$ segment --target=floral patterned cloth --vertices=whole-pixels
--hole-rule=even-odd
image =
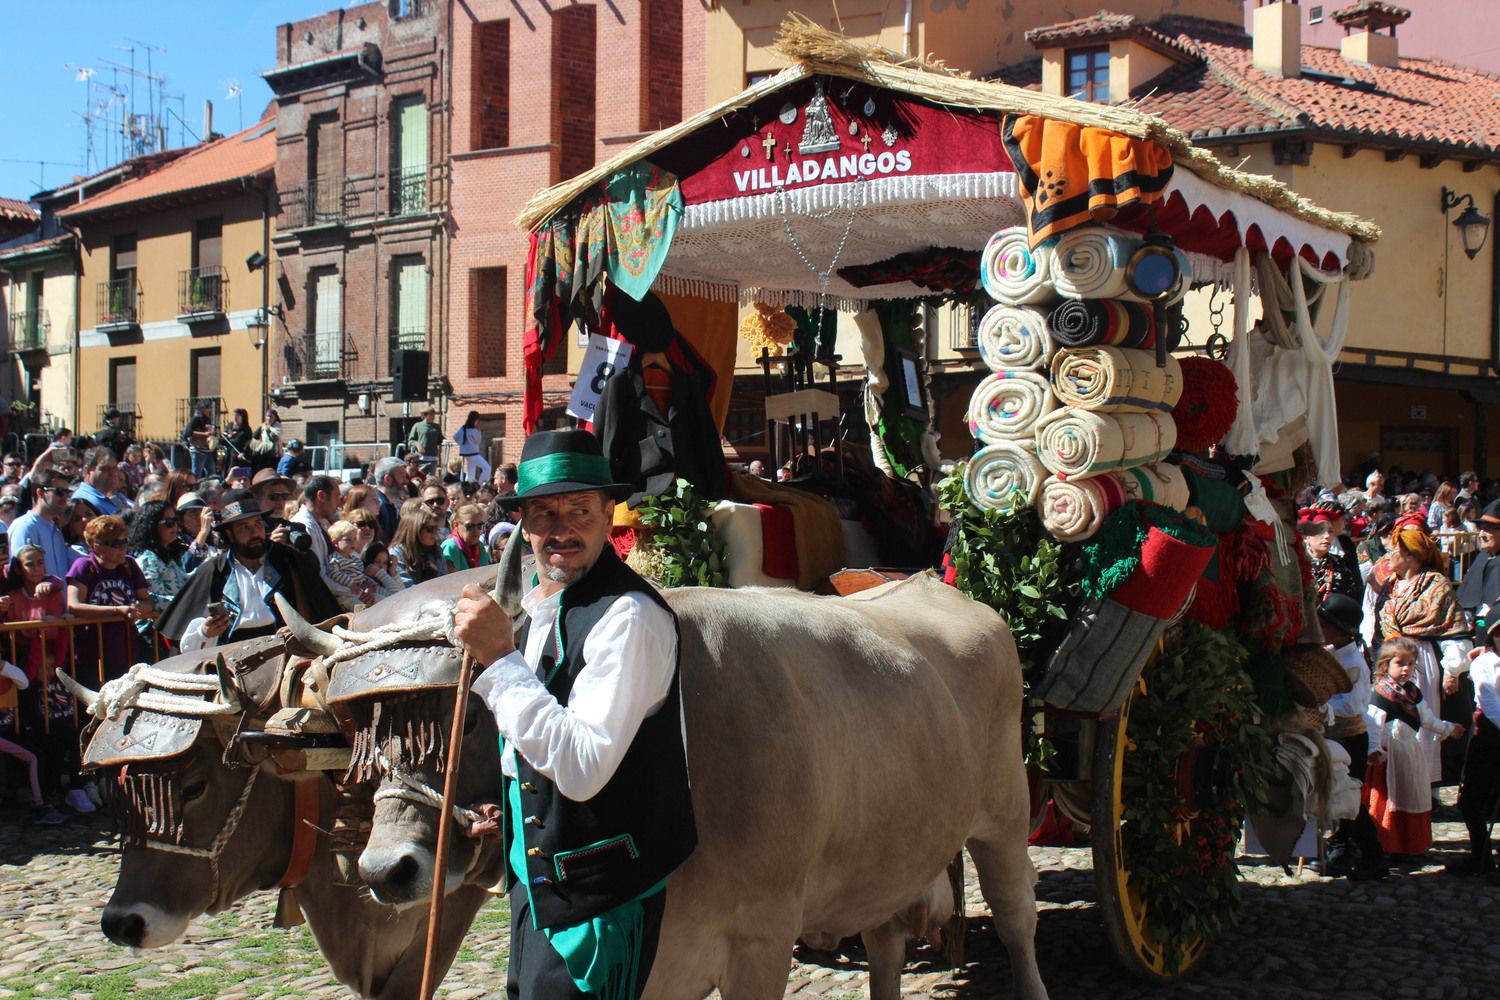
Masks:
[[[1451,583],[1443,574],[1435,571],[1425,571],[1408,581],[1398,579],[1392,582],[1386,599],[1379,609],[1379,633],[1383,641],[1401,636],[1424,639],[1463,638],[1470,633],[1463,611],[1459,606]]]
[[[666,257],[685,207],[676,175],[644,161],[620,171],[531,234],[526,280],[531,324],[526,331],[524,352],[526,369],[525,428],[529,434],[542,413],[541,368],[562,341],[562,334],[577,319],[599,317],[606,288],[600,278],[607,275],[611,283],[638,300],[650,289]]]

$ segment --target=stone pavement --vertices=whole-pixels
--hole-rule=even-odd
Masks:
[[[1246,864],[1246,921],[1213,947],[1194,972],[1176,984],[1152,988],[1124,978],[1116,966],[1095,908],[1089,852],[1085,849],[1032,848],[1040,874],[1038,950],[1042,974],[1054,1000],[1092,998],[1198,998],[1287,997],[1350,1000],[1401,998],[1456,1000],[1493,994],[1500,974],[1500,890],[1442,875],[1438,868],[1466,846],[1461,823],[1438,822],[1431,866],[1376,883],[1321,879],[1310,871],[1288,877],[1277,867]],[[328,976],[305,928],[284,932],[271,929],[274,895],[258,894],[228,913],[195,921],[184,939],[161,951],[135,953],[111,945],[98,931],[98,914],[112,887],[116,864],[102,821],[81,819],[61,828],[33,827],[7,806],[0,821],[0,998],[64,997],[79,1000],[169,1000],[286,997],[341,998],[348,995]],[[967,881],[970,922],[966,964],[958,970],[940,970],[919,950],[902,981],[906,996],[964,1000],[1008,995],[1009,971],[972,877]],[[439,995],[455,1000],[500,998],[508,933],[504,905],[484,909]],[[800,952],[789,974],[787,998],[847,1000],[866,996],[862,962],[847,956]]]

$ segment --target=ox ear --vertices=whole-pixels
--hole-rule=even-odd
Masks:
[[[235,680],[230,670],[223,653],[219,652],[215,659],[215,670],[218,682],[218,700],[225,705],[230,705],[238,709],[244,707]]]
[[[338,649],[341,644],[338,638],[308,622],[297,612],[296,608],[279,593],[273,593],[273,598],[284,622],[291,631],[297,643],[307,651],[315,655],[329,655]]]
[[[518,523],[516,529],[510,533],[500,561],[493,598],[504,612],[514,620],[521,612],[522,583],[521,579],[522,557],[522,547],[521,543],[522,525]]]
[[[77,701],[86,709],[92,709],[98,698],[98,693],[84,686],[75,680],[65,670],[57,669],[56,675]]]

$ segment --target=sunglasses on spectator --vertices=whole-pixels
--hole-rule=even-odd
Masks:
[[[177,527],[179,522],[175,519],[164,519],[159,522],[160,527]]]
[[[481,521],[476,521],[472,522],[467,522],[461,525],[463,528],[473,530],[482,529],[485,524]]]
[[[447,497],[436,497],[423,500],[422,503],[429,506],[446,506],[448,502]]]
[[[291,499],[291,494],[288,492],[278,492],[269,494],[268,495],[268,500],[272,502],[280,502],[285,503]]]
[[[437,526],[429,524],[423,524],[420,529],[421,532],[437,532]]]
[[[22,467],[23,463],[15,460],[6,460],[2,464],[7,467]]]
[[[126,548],[124,539],[118,540],[111,540],[99,539],[94,543],[97,547],[117,550]]]

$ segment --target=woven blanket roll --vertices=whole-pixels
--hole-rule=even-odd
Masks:
[[[1052,252],[1049,244],[1030,249],[1027,226],[1022,225],[1000,230],[990,238],[981,256],[980,277],[982,286],[992,299],[1008,305],[1046,304],[1056,301],[1057,297],[1051,283]]]
[[[1127,293],[1126,271],[1131,255],[1139,245],[1140,240],[1098,227],[1082,227],[1063,234],[1054,248],[1051,265],[1052,285],[1061,296],[1084,299],[1117,299]]]
[[[1009,511],[1017,506],[1030,507],[1036,502],[1045,472],[1035,453],[1035,444],[1031,439],[990,444],[975,453],[968,463],[965,472],[965,485],[970,502],[981,509]]]
[[[1157,368],[1154,353],[1112,346],[1059,350],[1052,360],[1052,383],[1059,400],[1065,405],[1098,411],[1170,411],[1180,397],[1183,384],[1181,366],[1175,358],[1169,356],[1165,367]]]
[[[1166,463],[1154,463],[1113,472],[1107,477],[1118,482],[1124,500],[1143,500],[1163,505],[1179,511],[1184,510],[1190,503],[1190,488],[1180,467]]]
[[[1157,335],[1154,310],[1151,306],[1129,301],[1096,299],[1092,300],[1067,300],[1053,309],[1047,319],[1048,331],[1058,348],[1077,348],[1097,346],[1109,346],[1144,349],[1154,347]]]
[[[968,422],[972,435],[985,444],[1034,437],[1036,421],[1056,407],[1056,400],[1045,375],[1027,371],[1001,371],[985,376],[971,396],[968,412]]]
[[[1086,541],[1097,533],[1107,515],[1120,506],[1125,498],[1120,484],[1112,475],[1102,475],[1091,478],[1064,481],[1052,475],[1044,481],[1038,507],[1044,528],[1058,540],[1065,543]]]
[[[1176,432],[1169,415],[1157,413],[1101,413],[1064,406],[1044,416],[1037,424],[1036,441],[1038,458],[1045,467],[1059,479],[1082,479],[1112,471],[1162,461],[1175,446]]]
[[[1045,367],[1051,362],[1054,344],[1048,334],[1046,314],[1040,310],[1023,306],[998,305],[991,308],[981,320],[977,333],[977,344],[982,360],[992,371]]]

